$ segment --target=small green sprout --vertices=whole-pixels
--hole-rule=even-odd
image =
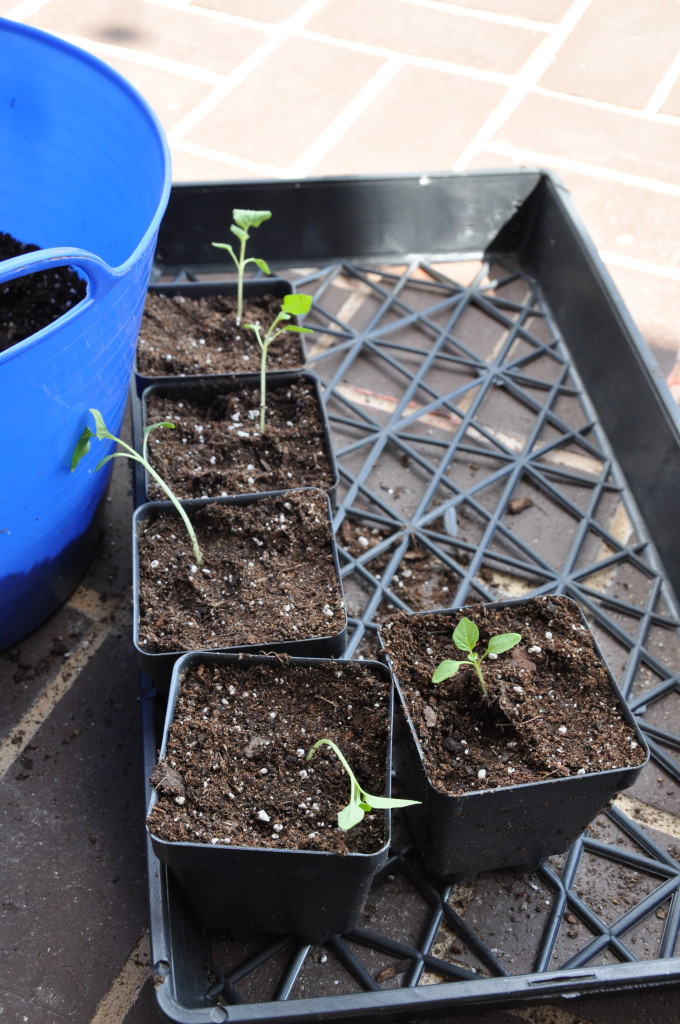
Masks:
[[[265,433],[266,397],[266,367],[268,350],[273,341],[285,332],[300,333],[312,333],[310,329],[286,322],[296,315],[304,315],[309,312],[312,304],[312,296],[304,293],[288,294],[283,297],[281,310],[263,336],[259,324],[248,324],[244,326],[254,332],[261,351],[260,378],[260,416],[259,425],[260,433]]]
[[[243,283],[246,264],[253,263],[268,276],[271,272],[266,261],[260,258],[245,256],[247,242],[250,238],[249,229],[258,227],[272,216],[271,211],[260,211],[240,209],[235,209],[231,212],[234,223],[230,227],[231,232],[240,240],[240,246],[238,255],[230,243],[212,242],[213,247],[224,249],[231,255],[237,269],[237,323],[240,325],[243,314]]]
[[[116,451],[104,457],[95,467],[95,472],[110,460],[116,457],[123,457],[139,462],[156,481],[176,508],[184,523],[190,538],[197,567],[202,564],[202,556],[193,527],[185,510],[169,487],[148,461],[148,437],[153,430],[160,428],[176,429],[172,422],[164,422],[148,425],[143,431],[143,446],[141,455],[119,438],[109,432],[99,411],[95,409],[90,409],[95,425],[95,430],[85,427],[74,450],[70,469],[73,472],[85,454],[89,451],[91,439],[95,438],[100,441],[110,440],[121,446],[125,451]]]
[[[306,760],[310,760],[318,748],[323,744],[330,746],[335,753],[349,777],[351,785],[350,802],[338,812],[337,821],[340,828],[346,831],[358,824],[363,818],[365,813],[373,809],[399,808],[419,803],[420,801],[405,799],[380,797],[369,794],[360,786],[347,761],[337,745],[330,739],[322,738],[313,745],[306,756]]]
[[[490,638],[486,651],[481,655],[473,650],[479,641],[479,630],[476,624],[466,617],[462,617],[458,623],[452,635],[453,642],[458,649],[469,654],[468,658],[461,660],[444,660],[436,668],[432,676],[432,682],[437,684],[453,676],[462,665],[468,664],[472,666],[478,678],[484,697],[488,700],[488,690],[481,669],[481,663],[490,655],[497,655],[505,652],[516,646],[521,640],[521,635],[513,632],[498,635]]]

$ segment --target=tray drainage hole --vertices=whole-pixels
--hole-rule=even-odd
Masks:
[[[157,981],[163,981],[168,975],[170,971],[170,965],[168,961],[162,960],[158,960],[154,965],[152,969],[152,976]]]
[[[214,1007],[211,1012],[210,1019],[215,1024],[222,1024],[228,1020],[228,1015],[225,1009],[221,1007]]]

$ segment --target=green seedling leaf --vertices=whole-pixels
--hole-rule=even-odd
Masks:
[[[235,225],[246,231],[250,228],[254,228],[258,227],[264,222],[270,219],[272,215],[271,211],[264,210],[260,211],[245,209],[233,209],[232,215]]]
[[[91,431],[89,427],[85,427],[78,441],[74,450],[71,462],[71,472],[74,471],[81,460],[89,451],[91,446],[90,443],[91,439],[96,437],[96,434]]]
[[[462,617],[456,626],[452,637],[455,645],[460,650],[472,652],[479,639],[479,630],[475,623],[466,617]]]
[[[462,665],[471,665],[478,679],[483,696],[488,699],[488,690],[481,666],[483,661],[490,655],[496,656],[509,650],[518,644],[521,640],[521,635],[517,633],[506,633],[491,637],[487,645],[486,651],[482,654],[474,650],[479,640],[479,630],[476,624],[464,616],[459,621],[453,632],[452,637],[453,642],[458,649],[469,653],[469,658],[462,660],[445,660],[435,667],[432,677],[432,682],[436,684],[448,679],[458,671]]]
[[[237,306],[236,315],[237,323],[240,324],[243,314],[243,287],[245,268],[249,263],[253,263],[268,276],[271,272],[267,264],[263,259],[255,257],[246,258],[246,245],[249,238],[249,229],[258,227],[265,221],[271,218],[271,211],[259,211],[240,209],[234,209],[231,214],[234,222],[230,227],[230,231],[240,240],[240,245],[238,255],[230,244],[221,242],[211,242],[213,246],[228,251],[236,267],[237,273]]]
[[[92,413],[95,424],[95,430],[96,438],[99,440],[111,439],[112,435],[108,432],[101,413],[97,410],[91,409],[90,412]]]
[[[366,805],[361,805],[365,810],[376,809],[392,809],[406,807],[420,802],[409,799],[386,797],[381,797],[370,794],[370,804]]]
[[[337,817],[338,826],[343,830],[347,831],[359,823],[363,819],[365,812],[360,806],[350,803],[339,811]]]
[[[321,745],[328,745],[333,750],[350,779],[350,802],[338,812],[337,821],[340,828],[344,830],[348,830],[358,824],[363,818],[365,813],[373,809],[385,809],[403,807],[421,802],[406,799],[374,796],[362,789],[343,754],[337,745],[331,739],[323,738],[314,743],[306,756],[306,760],[310,760]]]
[[[282,311],[290,315],[306,315],[311,308],[313,300],[311,295],[303,293],[292,293],[284,296],[282,304]]]
[[[212,246],[217,248],[226,250],[231,255],[234,262],[237,262],[237,257],[233,248],[230,243],[215,242],[211,242]]]
[[[444,660],[436,668],[432,676],[432,682],[438,684],[454,675],[460,668],[464,664],[468,664],[467,660],[463,661],[449,660]]]
[[[248,323],[243,326],[254,332],[261,351],[260,376],[260,416],[259,421],[260,433],[264,435],[266,423],[266,367],[268,350],[273,341],[285,332],[296,333],[311,333],[310,329],[294,324],[287,323],[294,315],[302,315],[310,309],[312,304],[312,296],[302,293],[286,294],[282,300],[281,310],[263,335],[260,325]]]
[[[159,428],[176,429],[176,425],[173,423],[168,421],[164,421],[153,424],[148,425],[144,428],[143,433],[143,437],[146,438],[150,433]]]
[[[517,633],[507,633],[492,637],[489,641],[487,649],[487,653],[499,654],[508,651],[517,645],[521,640],[521,635]]]
[[[143,432],[143,451],[141,455],[125,442],[108,431],[101,413],[95,409],[89,409],[95,424],[95,433],[88,426],[84,430],[76,445],[71,462],[71,471],[75,470],[82,458],[89,450],[91,439],[113,441],[124,450],[115,451],[105,456],[94,468],[96,472],[111,459],[124,457],[140,463],[156,481],[173,504],[183,521],[189,535],[195,559],[198,566],[202,564],[202,556],[195,532],[188,516],[181,504],[170,488],[148,461],[147,454],[148,437],[152,430],[162,427],[174,428],[174,424],[167,422],[149,425]]]

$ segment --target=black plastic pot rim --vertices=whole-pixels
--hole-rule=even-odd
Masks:
[[[229,392],[252,388],[259,392],[260,382],[260,373],[250,372],[242,374],[213,375],[209,374],[155,379],[153,383],[144,387],[140,397],[141,413],[139,417],[133,417],[133,446],[137,451],[141,451],[143,431],[147,423],[147,398],[155,394],[167,394],[171,397],[181,397],[184,391],[190,399],[203,387],[205,394],[212,397],[223,391]],[[316,375],[304,369],[271,371],[266,374],[268,391],[282,389],[298,381],[306,381],[312,386],[317,400],[327,456],[332,476],[332,483],[328,490],[332,503],[340,480],[331,437],[328,418],[322,396],[320,380]],[[141,503],[148,502],[149,475],[146,469],[135,463],[134,470],[143,479],[142,498]],[[272,496],[290,490],[300,489],[298,484],[290,488],[251,492],[240,492],[242,496]],[[237,496],[223,494],[215,497],[226,497]]]
[[[188,512],[212,503],[227,505],[243,506],[278,497],[288,497],[291,493],[305,491],[323,495],[326,501],[328,514],[329,536],[333,558],[336,580],[344,614],[344,626],[338,633],[319,636],[300,636],[287,641],[266,642],[250,645],[235,645],[230,648],[200,648],[206,654],[232,651],[240,653],[260,653],[267,648],[280,649],[281,645],[293,645],[305,642],[330,642],[338,640],[347,632],[347,615],[336,543],[332,525],[332,513],[328,494],[318,488],[307,487],[263,493],[213,498],[201,498],[185,500],[179,502]],[[156,652],[146,651],[139,641],[139,565],[138,524],[154,512],[178,514],[171,501],[153,501],[143,503],[133,512],[132,525],[133,599],[133,644],[138,654],[147,661],[158,659],[159,665],[162,660],[176,659],[190,652],[183,650]]]
[[[190,651],[180,657],[174,665],[162,736],[162,742],[158,757],[159,761],[164,755],[167,747],[168,731],[174,717],[174,708],[181,689],[182,676],[185,668],[195,663],[207,664],[261,664],[270,665],[279,672],[285,671],[285,666],[321,666],[332,665],[335,670],[340,663],[332,659],[286,656],[284,665],[280,658],[262,654],[244,655],[239,653]],[[351,858],[355,860],[370,860],[381,854],[389,847],[391,839],[391,810],[387,808],[384,812],[385,830],[385,840],[380,847],[370,853],[355,851],[342,855],[332,851],[316,850],[300,850],[292,848],[274,848],[228,844],[209,844],[186,841],[170,841],[159,838],[146,826],[149,837],[160,846],[170,850],[184,848],[220,851],[223,855],[226,851],[250,852],[259,854],[292,855],[298,857],[302,854],[315,858]],[[385,682],[388,688],[388,726],[385,795],[391,796],[392,755],[391,738],[394,700],[394,685],[391,676],[385,676]],[[370,660],[359,662],[345,662],[346,665],[361,665],[378,671],[383,676],[386,667],[381,662]],[[146,819],[158,800],[156,789],[152,789]]]
[[[149,285],[148,292],[171,296],[184,295],[188,298],[197,298],[236,294],[237,282],[235,277],[221,280],[153,283]],[[244,279],[244,295],[279,295],[294,294],[296,290],[294,283],[284,278],[271,276],[267,277],[248,278]],[[185,374],[151,375],[139,372],[137,364],[137,352],[135,351],[133,373],[137,394],[141,395],[144,388],[153,384],[170,383],[180,380],[196,381],[210,374]],[[305,364],[305,355],[302,335],[298,335],[301,365]],[[252,369],[241,373],[236,371],[228,375],[238,378],[252,374]],[[294,322],[298,322],[298,317],[293,317]]]
[[[380,656],[390,669],[396,692],[402,707],[408,728],[416,747],[428,787],[439,797],[449,797],[453,800],[469,800],[473,798],[482,798],[512,790],[517,792],[544,787],[554,788],[560,784],[573,786],[579,779],[589,780],[617,775],[625,771],[641,771],[650,758],[650,751],[642,733],[609,668],[577,602],[569,598],[578,610],[581,620],[591,634],[596,652],[605,667],[611,688],[618,701],[620,710],[628,726],[634,731],[636,741],[646,756],[639,766],[626,764],[617,767],[554,778],[547,778],[525,783],[512,783],[507,786],[465,791],[454,795],[438,789],[432,784],[428,776],[422,747],[411,719],[399,681],[388,654],[382,649]],[[549,599],[555,595],[545,594],[510,600],[463,605],[459,609],[442,608],[413,613],[415,617],[426,615],[436,615],[456,619],[467,610],[482,605],[487,608],[519,606],[535,599]],[[378,638],[381,642],[381,628],[378,628]]]

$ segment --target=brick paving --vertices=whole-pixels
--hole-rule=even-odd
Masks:
[[[680,399],[680,337],[677,322],[680,269],[680,6],[672,0],[355,0],[0,0],[0,14],[62,35],[110,63],[138,87],[156,110],[169,135],[176,181],[435,171],[535,165],[551,169],[564,181],[676,399]],[[39,1019],[45,1024],[147,1024],[156,1019],[148,973],[135,675],[126,638],[129,625],[127,533],[112,515],[105,544],[82,587],[60,613],[18,648],[0,656],[0,677],[7,695],[0,713],[6,978],[0,998],[0,1018],[11,1023]],[[615,1000],[485,1015],[492,1024],[521,1020],[542,1024],[567,1024],[677,1020],[680,1000],[672,994]],[[68,847],[68,828],[83,835],[82,847],[56,880],[55,854]],[[128,500],[126,472],[118,467],[113,502]],[[56,669],[49,655],[56,634],[66,642]]]
[[[680,56],[680,14],[675,0],[657,0],[644,6],[633,0],[471,0],[455,4],[436,0],[214,0],[30,0],[16,5],[4,0],[0,12],[68,37],[106,60],[128,77],[152,103],[170,136],[175,180],[244,180],[249,178],[429,171],[525,165],[549,168],[564,180],[665,377],[675,372],[680,344],[676,323],[680,254],[675,240],[680,230]]]

